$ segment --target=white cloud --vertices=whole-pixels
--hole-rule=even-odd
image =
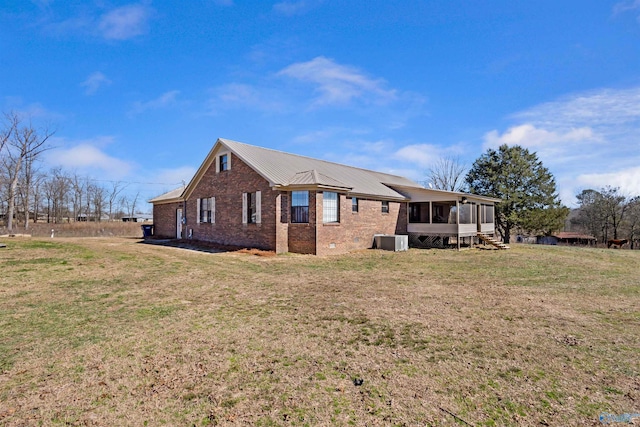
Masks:
[[[569,95],[556,101],[541,104],[523,112],[514,115],[513,119],[527,121],[547,128],[578,127],[587,124],[597,129],[600,126],[623,125],[640,121],[640,86],[626,89],[601,89],[588,92]]]
[[[338,130],[334,129],[324,129],[322,130],[317,130],[308,132],[295,136],[292,140],[293,143],[298,144],[314,144],[323,141],[331,140],[334,136]]]
[[[484,135],[484,148],[494,148],[502,144],[522,146],[536,152],[539,158],[555,175],[562,200],[569,205],[575,203],[575,195],[586,186],[602,187],[607,185],[624,187],[640,196],[640,186],[635,165],[640,164],[640,151],[638,143],[640,139],[640,86],[625,89],[602,89],[569,95],[554,101],[541,104],[514,115],[510,118],[518,122],[503,132],[493,130]]]
[[[111,84],[111,80],[108,79],[103,73],[99,72],[94,72],[84,81],[80,85],[85,88],[85,94],[90,95],[94,94],[102,87]]]
[[[26,105],[22,97],[6,96],[8,97],[4,97],[5,111],[14,111],[21,117],[26,120],[31,119],[46,123],[57,122],[64,120],[66,118],[63,114],[50,110],[38,102],[27,104]]]
[[[142,113],[149,110],[155,110],[169,107],[176,104],[177,100],[176,99],[181,92],[177,90],[172,90],[162,94],[157,98],[146,102],[136,101],[128,115],[134,115]]]
[[[628,168],[606,173],[592,173],[582,174],[577,177],[576,182],[581,188],[589,188],[598,190],[606,186],[619,187],[622,194],[633,196],[640,196],[640,166]]]
[[[619,2],[614,5],[613,11],[614,15],[615,15],[626,12],[630,10],[640,9],[640,0],[632,0],[630,1],[625,1]]]
[[[290,16],[302,14],[306,12],[322,2],[318,0],[299,0],[297,1],[284,1],[274,4],[273,10],[278,13],[286,16]]]
[[[314,105],[347,104],[356,99],[380,103],[386,103],[396,99],[396,91],[384,89],[384,81],[377,79],[372,79],[359,70],[353,67],[339,64],[330,59],[320,56],[306,62],[295,63],[281,70],[277,75],[288,77],[314,85],[319,95],[314,101]]]
[[[88,33],[92,34],[95,28],[95,21],[94,17],[85,14],[77,16],[74,16],[62,21],[52,22],[46,22],[43,27],[46,33],[57,35],[62,35],[70,33]]]
[[[153,9],[148,5],[149,1],[144,3],[130,4],[106,10],[99,10],[86,7],[80,8],[80,12],[75,15],[61,21],[52,20],[53,14],[48,14],[43,21],[43,27],[46,32],[57,35],[77,34],[87,34],[110,40],[127,40],[144,34],[148,31],[149,21],[153,14]]]
[[[132,164],[128,162],[106,154],[99,146],[104,146],[109,144],[113,141],[113,137],[101,137],[90,140],[79,141],[74,145],[67,148],[58,148],[47,153],[46,160],[52,166],[60,166],[66,169],[75,170],[85,173],[94,177],[98,176],[113,179],[119,179],[129,175],[133,168]]]
[[[554,131],[540,128],[528,123],[512,127],[501,134],[496,130],[492,130],[484,135],[483,149],[496,148],[504,144],[511,146],[518,145],[537,153],[541,157],[551,161],[566,162],[570,157],[584,156],[595,149],[595,145],[601,144],[601,140],[590,127],[573,128],[563,131]]]
[[[422,167],[426,167],[441,157],[442,149],[437,146],[430,144],[414,144],[405,146],[398,150],[394,154],[394,158],[411,163],[416,164]]]
[[[145,33],[148,29],[148,21],[151,15],[152,9],[146,5],[142,4],[130,4],[113,9],[100,16],[97,26],[97,30],[104,38],[112,40],[123,40],[135,37]]]
[[[271,89],[261,88],[246,84],[235,83],[231,83],[214,88],[210,90],[210,97],[207,103],[208,113],[213,115],[220,111],[235,108],[251,108],[262,111],[269,112],[281,112],[285,109],[284,104],[278,100],[279,94]]]
[[[181,166],[181,167],[166,169],[160,169],[155,172],[152,179],[154,182],[171,184],[176,186],[176,188],[184,183],[187,185],[194,175],[197,169],[192,166]]]
[[[51,3],[53,3],[54,0],[31,0],[31,2],[41,9],[41,10],[48,11]]]

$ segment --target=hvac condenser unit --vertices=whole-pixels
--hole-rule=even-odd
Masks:
[[[408,250],[408,235],[374,235],[374,248],[379,249],[393,251],[404,251]]]

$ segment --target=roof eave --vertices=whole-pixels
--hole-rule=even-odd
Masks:
[[[403,188],[415,190],[426,191],[436,193],[447,193],[457,197],[463,197],[472,198],[477,200],[486,201],[497,203],[502,202],[502,199],[486,196],[479,195],[471,193],[462,192],[437,189],[422,187],[408,186],[404,185],[390,184],[385,184],[392,188]]]
[[[154,205],[167,204],[173,203],[182,202],[183,202],[185,198],[179,197],[175,197],[177,198],[161,199],[157,200],[155,199],[151,199],[146,202],[150,203]]]
[[[276,190],[287,191],[303,191],[307,190],[311,191],[316,190],[326,190],[347,193],[353,189],[351,187],[347,187],[335,186],[320,184],[278,184],[271,187]]]
[[[391,201],[402,202],[407,202],[411,200],[407,197],[401,196],[402,197],[389,196],[369,194],[363,193],[352,192],[348,193],[349,198],[350,197],[373,200]]]

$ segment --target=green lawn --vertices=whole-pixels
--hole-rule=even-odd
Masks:
[[[134,239],[114,238],[4,240],[8,247],[0,250],[0,425],[186,425],[310,425],[489,426],[600,425],[599,414],[640,413],[640,251],[516,245],[509,251],[469,250],[413,250],[403,253],[366,251],[326,258],[299,255],[259,256],[243,253],[214,254],[143,244]]]

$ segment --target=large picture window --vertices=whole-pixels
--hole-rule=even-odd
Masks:
[[[325,191],[323,194],[323,223],[335,223],[339,222],[339,200],[338,193]]]
[[[291,223],[309,223],[309,191],[293,191],[291,194]]]

